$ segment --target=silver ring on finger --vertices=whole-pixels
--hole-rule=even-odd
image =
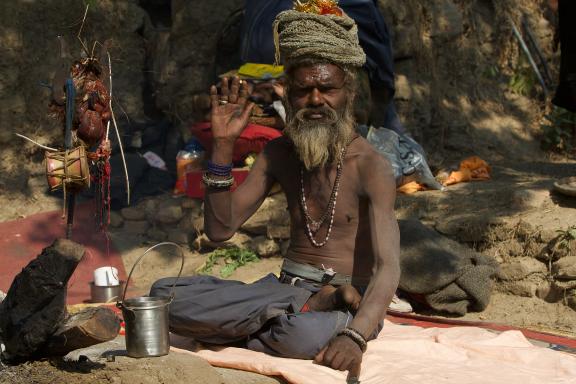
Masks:
[[[224,100],[222,99],[220,100],[219,101],[219,105],[224,105],[228,104],[228,100]]]

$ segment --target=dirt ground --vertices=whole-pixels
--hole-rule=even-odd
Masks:
[[[272,384],[285,383],[280,379],[268,377],[248,372],[212,367],[204,359],[186,354],[172,352],[165,356],[160,357],[136,359],[125,356],[125,346],[123,337],[119,337],[111,342],[73,352],[64,359],[56,359],[33,362],[11,367],[4,366],[0,368],[0,384],[49,384],[53,383],[104,384],[175,384],[179,383],[194,384]],[[114,355],[113,359],[107,358]]]

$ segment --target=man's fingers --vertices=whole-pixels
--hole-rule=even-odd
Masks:
[[[235,75],[233,79],[232,78],[228,101],[231,103],[237,103],[238,99],[238,93],[240,86],[239,82],[240,82],[239,78]]]
[[[229,79],[226,77],[225,76],[222,80],[221,93],[220,99],[224,101],[228,101],[229,93]]]
[[[239,97],[237,101],[238,104],[241,105],[245,104],[248,98],[249,93],[249,89],[248,82],[246,81],[241,81],[239,93]]]
[[[360,372],[361,368],[361,361],[354,361],[351,366],[347,377],[347,384],[355,384],[359,383]]]
[[[330,363],[330,367],[334,369],[343,371],[347,368],[346,361],[346,356],[341,353],[336,353]]]
[[[324,359],[324,355],[327,349],[327,347],[325,347],[315,356],[314,361],[314,362],[318,364],[322,364],[322,363]]]
[[[219,104],[218,93],[217,87],[214,85],[213,84],[210,88],[210,96],[211,104],[212,108],[216,108]]]
[[[324,354],[323,360],[321,363],[324,365],[328,366],[332,366],[332,364],[331,364],[338,351],[336,348],[332,348],[328,347]]]

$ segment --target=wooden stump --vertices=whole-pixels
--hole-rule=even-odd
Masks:
[[[56,332],[50,338],[40,354],[48,356],[64,356],[69,352],[77,349],[84,348],[97,344],[112,340],[117,336],[120,329],[120,320],[112,310],[105,306],[88,308],[69,316],[64,323],[61,324]]]
[[[69,240],[59,238],[49,247],[45,248],[39,256],[28,264],[14,280],[5,298],[0,305],[0,337],[5,345],[6,350],[2,357],[10,363],[16,363],[48,356],[62,356],[73,350],[108,341],[116,337],[120,328],[120,320],[111,309],[104,307],[91,307],[69,316],[66,310],[66,301],[67,283],[85,253],[84,247]]]

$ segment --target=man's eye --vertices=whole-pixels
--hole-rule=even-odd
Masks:
[[[308,93],[309,93],[310,90],[306,88],[295,88],[294,91],[295,94],[300,95],[304,95]]]

